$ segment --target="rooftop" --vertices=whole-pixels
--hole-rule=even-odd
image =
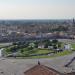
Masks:
[[[25,72],[23,73],[26,75],[61,75],[59,72],[53,69],[43,65],[39,64],[37,65],[36,65]]]

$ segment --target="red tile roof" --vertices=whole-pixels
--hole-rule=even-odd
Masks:
[[[38,65],[40,64],[37,65],[30,69],[25,72],[24,71],[24,75],[63,75],[61,74],[55,70],[46,66],[42,65]]]

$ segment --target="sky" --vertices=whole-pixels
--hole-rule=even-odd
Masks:
[[[0,0],[0,19],[68,19],[75,18],[75,0]]]

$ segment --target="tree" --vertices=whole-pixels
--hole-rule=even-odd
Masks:
[[[58,48],[61,48],[61,42],[58,43]]]
[[[35,46],[35,44],[34,43],[30,43],[29,46],[30,47],[34,48]]]
[[[13,46],[10,48],[11,52],[16,52],[17,50],[17,46]]]
[[[14,41],[12,45],[17,45],[16,41],[15,43]]]
[[[46,40],[44,41],[45,43],[45,48],[48,48],[48,46],[52,46],[52,42],[50,40]]]
[[[38,48],[38,43],[40,43],[36,41],[35,43],[34,41],[35,47],[36,48]]]
[[[51,43],[57,44],[58,42],[59,41],[55,39],[51,41],[53,42]]]
[[[57,45],[53,45],[53,48],[56,49],[57,49]]]
[[[48,44],[46,43],[44,47],[44,48],[48,48]]]
[[[20,50],[22,54],[24,51],[23,49]]]

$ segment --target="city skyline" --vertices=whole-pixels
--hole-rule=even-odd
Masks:
[[[75,18],[75,8],[74,10],[75,6],[75,0],[60,0],[62,1],[58,0],[0,0],[0,19],[66,19]]]

